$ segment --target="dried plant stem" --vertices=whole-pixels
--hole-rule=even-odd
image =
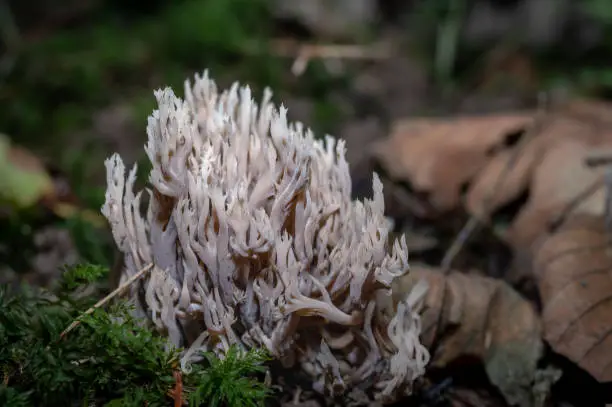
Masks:
[[[180,370],[174,370],[173,375],[175,382],[175,386],[172,391],[172,395],[174,402],[174,407],[181,407],[184,403],[182,396],[183,396],[183,387],[182,374]]]
[[[144,267],[122,284],[105,297],[99,301],[73,321],[60,335],[59,340],[63,339],[67,334],[78,326],[81,322],[81,318],[92,313],[97,309],[103,306],[107,303],[112,299],[121,293],[124,289],[128,287],[145,274],[153,268],[153,264],[151,263]]]
[[[442,270],[446,275],[451,269],[452,263],[474,231],[477,229],[480,224],[480,220],[476,216],[472,215],[464,225],[460,231],[456,236],[448,250],[446,251],[441,263]]]
[[[294,58],[294,62],[291,69],[292,73],[296,76],[303,74],[312,59],[332,60],[376,60],[388,58],[392,55],[389,44],[382,43],[370,46],[358,45],[318,44],[303,44],[289,40],[278,40],[272,43],[273,53],[278,56]]]

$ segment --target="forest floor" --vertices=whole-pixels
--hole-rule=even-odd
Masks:
[[[612,380],[612,343],[603,322],[612,292],[609,254],[599,246],[607,239],[606,168],[607,157],[593,157],[593,151],[612,149],[612,126],[606,101],[579,98],[565,86],[551,86],[550,74],[528,50],[504,43],[456,59],[461,74],[440,77],[429,41],[397,23],[382,23],[360,43],[322,39],[299,24],[275,21],[258,4],[236,0],[223,3],[190,1],[161,8],[144,16],[102,11],[83,17],[42,19],[36,28],[26,28],[0,58],[0,133],[0,151],[8,163],[0,167],[8,186],[0,208],[0,280],[48,285],[66,264],[89,262],[112,267],[117,262],[107,227],[98,214],[105,188],[103,162],[113,151],[138,164],[143,177],[148,168],[144,153],[146,119],[155,107],[153,89],[171,85],[181,94],[183,80],[207,68],[223,87],[237,80],[251,84],[256,94],[269,85],[292,118],[312,127],[319,136],[328,133],[346,140],[356,198],[371,196],[372,170],[383,174],[388,213],[395,221],[396,233],[408,236],[415,276],[428,280],[433,288],[427,299],[428,313],[424,314],[425,340],[433,353],[432,369],[419,396],[419,405],[486,406],[596,406],[598,383]],[[593,398],[573,399],[567,384],[573,381]],[[596,251],[586,258],[572,253],[583,247]],[[409,289],[414,280],[401,280],[398,289]]]

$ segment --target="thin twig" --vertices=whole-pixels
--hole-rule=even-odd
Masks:
[[[446,274],[450,271],[454,260],[465,245],[469,238],[475,231],[481,223],[477,216],[472,215],[464,225],[460,231],[456,236],[448,250],[446,252],[442,260],[441,265],[442,271]]]
[[[184,404],[183,397],[183,386],[182,375],[181,371],[177,369],[173,371],[173,376],[175,380],[175,385],[172,391],[172,395],[174,402],[174,407],[180,407]]]
[[[323,59],[327,58],[350,59],[384,59],[390,57],[388,44],[377,44],[369,46],[360,45],[316,44],[301,43],[290,40],[279,39],[272,42],[272,50],[275,55],[287,57],[295,57],[307,52],[313,58],[319,58]]]
[[[88,315],[92,313],[97,309],[103,306],[140,278],[149,271],[153,268],[153,264],[151,263],[144,267],[122,284],[117,288],[86,311],[82,314],[69,325],[60,335],[59,340],[63,339],[68,333],[80,325],[82,317]]]
[[[308,44],[300,43],[290,40],[277,40],[272,42],[272,53],[278,56],[294,58],[294,62],[291,69],[292,73],[296,76],[303,74],[312,59],[335,60],[343,59],[360,60],[376,60],[389,58],[392,54],[390,50],[389,44],[376,44],[371,46],[357,45],[315,44]]]

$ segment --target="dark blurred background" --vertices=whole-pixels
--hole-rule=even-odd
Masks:
[[[276,102],[284,102],[293,118],[305,122],[319,134],[330,133],[347,139],[356,195],[367,194],[371,177],[364,153],[369,143],[386,135],[390,123],[410,116],[476,113],[532,108],[545,96],[551,99],[578,96],[608,98],[612,85],[612,3],[608,0],[130,0],[0,0],[0,235],[0,282],[23,280],[46,285],[65,263],[91,262],[112,266],[115,258],[104,220],[97,215],[104,198],[104,159],[117,150],[128,163],[140,162],[140,175],[146,174],[147,164],[143,159],[146,119],[155,106],[152,90],[169,85],[182,95],[183,80],[205,69],[224,87],[237,80],[251,84],[257,94],[265,86],[273,87]],[[316,44],[305,51],[301,44]]]

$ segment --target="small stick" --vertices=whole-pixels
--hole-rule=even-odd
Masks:
[[[472,215],[464,225],[457,235],[449,248],[446,252],[441,262],[441,268],[445,274],[451,271],[453,260],[458,255],[469,238],[480,225],[480,219],[476,216]]]
[[[153,262],[144,267],[117,288],[86,311],[82,314],[69,325],[60,335],[59,340],[63,339],[67,334],[75,328],[80,325],[82,316],[88,315],[92,313],[97,309],[103,306],[113,298],[117,296],[119,293],[132,284],[146,273],[153,268]]]
[[[278,40],[273,43],[273,53],[279,56],[294,58],[294,61],[291,70],[295,76],[299,76],[303,74],[312,59],[331,60],[377,60],[391,57],[390,47],[386,44],[377,44],[370,46],[328,44],[330,45],[301,43],[288,40]]]
[[[184,404],[182,399],[183,393],[183,387],[182,374],[180,370],[174,370],[173,374],[175,381],[175,386],[172,391],[174,403],[174,407],[180,407]]]
[[[289,58],[293,60],[291,71],[295,76],[299,76],[303,74],[311,60],[315,59],[322,60],[329,70],[330,69],[329,62],[340,60],[378,60],[390,58],[393,54],[393,44],[385,41],[370,45],[350,44],[328,44],[306,43],[291,39],[280,38],[272,40],[267,50],[263,50],[256,44],[247,44],[242,51],[249,55],[258,55],[265,52],[278,57]]]
[[[337,44],[322,44],[304,43],[288,40],[275,40],[272,45],[273,52],[278,56],[289,57],[297,57],[303,54],[308,54],[311,58],[328,59],[326,58],[343,59],[370,60],[385,59],[391,56],[389,44],[382,43],[371,45],[363,45],[347,44],[343,45]]]

